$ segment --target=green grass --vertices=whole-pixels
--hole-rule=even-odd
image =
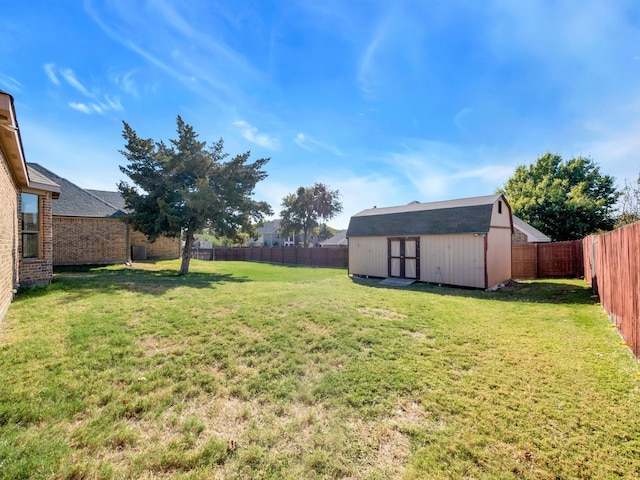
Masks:
[[[640,477],[640,369],[581,280],[535,281],[494,293],[418,284],[407,288],[381,288],[375,280],[350,279],[343,270],[279,266],[255,263],[193,261],[189,276],[177,276],[178,262],[140,263],[131,268],[117,266],[57,271],[52,285],[20,292],[0,327],[0,479],[127,479],[131,478],[246,479],[527,478],[531,479],[630,478]]]

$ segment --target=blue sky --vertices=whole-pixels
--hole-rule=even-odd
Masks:
[[[517,165],[532,163],[547,150],[567,158],[589,156],[621,186],[640,174],[640,2],[633,0],[580,1],[510,0],[341,0],[188,0],[31,0],[3,4],[0,25],[4,40],[0,43],[0,88],[14,95],[27,161],[36,162],[85,188],[115,190],[123,163],[122,121],[129,123],[140,136],[164,141],[175,137],[175,117],[180,114],[209,143],[223,137],[228,154],[250,151],[253,159],[269,157],[268,178],[256,188],[256,199],[268,201],[278,214],[284,195],[319,181],[341,192],[344,212],[329,225],[345,229],[350,216],[366,208],[493,194],[513,173]]]

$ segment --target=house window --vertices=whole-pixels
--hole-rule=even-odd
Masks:
[[[498,201],[498,213],[501,214],[502,212],[502,202],[500,201]]]
[[[21,193],[21,212],[22,234],[22,258],[39,258],[40,232],[40,216],[39,199],[38,195],[26,193]]]

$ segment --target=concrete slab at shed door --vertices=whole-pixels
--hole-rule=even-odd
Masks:
[[[392,277],[388,277],[380,282],[381,285],[396,286],[407,286],[413,283],[415,283],[416,279],[404,278]]]

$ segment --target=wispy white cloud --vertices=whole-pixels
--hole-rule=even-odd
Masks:
[[[69,102],[69,106],[73,109],[86,114],[90,114],[93,113],[94,109],[90,107],[83,103]]]
[[[19,92],[22,86],[20,82],[13,78],[9,76],[0,73],[0,86],[1,86],[10,93]]]
[[[514,171],[517,164],[512,161],[505,161],[506,153],[499,155],[476,147],[464,148],[455,145],[432,141],[414,141],[402,151],[388,154],[385,162],[409,182],[421,197],[415,199],[421,201],[430,201],[490,194],[503,185]],[[469,162],[472,157],[475,168],[469,168]]]
[[[71,68],[65,68],[60,70],[60,74],[65,80],[68,84],[82,94],[87,97],[92,97],[93,95],[87,89],[77,78],[75,74]]]
[[[215,15],[205,14],[184,2],[177,6],[162,0],[152,0],[153,8],[138,15],[132,13],[130,4],[119,4],[113,10],[114,18],[104,18],[89,2],[85,2],[85,11],[106,34],[153,66],[166,73],[203,99],[215,104],[221,109],[232,111],[243,104],[246,98],[242,85],[254,84],[264,78],[263,74],[252,66],[243,55],[225,43],[221,35],[226,25]],[[216,11],[224,9],[222,5],[217,7]],[[204,28],[195,28],[202,23]]]
[[[136,82],[134,77],[136,73],[135,70],[133,70],[123,73],[119,73],[111,72],[109,76],[112,82],[126,93],[131,95],[136,98],[139,97],[139,90]]]
[[[455,116],[453,120],[454,124],[461,130],[466,130],[465,124],[465,120],[471,115],[472,111],[472,109],[467,107],[465,107],[459,111]]]
[[[57,86],[61,84],[60,83],[55,72],[55,64],[53,63],[47,63],[43,67],[47,76],[52,83]]]
[[[51,82],[58,87],[63,87],[58,77],[59,74],[67,85],[84,96],[88,101],[83,102],[73,101],[69,101],[68,104],[74,110],[87,114],[98,114],[103,115],[112,111],[123,111],[124,109],[119,96],[102,95],[97,88],[90,90],[78,79],[72,68],[59,68],[53,63],[48,63],[44,65],[45,73]]]
[[[312,137],[301,132],[299,132],[294,139],[294,141],[297,145],[306,150],[311,151],[315,148],[312,147],[318,147],[331,153],[338,156],[344,156],[345,154],[339,149],[331,145],[324,142],[319,141]]]
[[[357,74],[357,82],[359,87],[365,98],[369,98],[374,97],[376,77],[379,71],[376,67],[376,56],[388,34],[389,17],[387,17],[377,27],[371,39],[365,48],[360,59]]]
[[[257,128],[245,121],[241,120],[233,121],[233,125],[239,128],[244,138],[250,142],[271,150],[277,149],[279,145],[278,139],[267,134],[259,133]]]

